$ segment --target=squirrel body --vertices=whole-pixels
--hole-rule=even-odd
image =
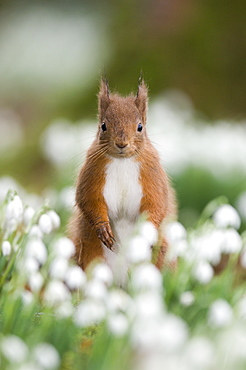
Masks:
[[[99,95],[99,125],[96,138],[88,151],[86,159],[78,178],[76,192],[76,211],[71,223],[70,235],[76,246],[76,258],[79,265],[84,269],[96,258],[104,258],[114,270],[116,264],[116,260],[122,253],[122,246],[124,242],[131,234],[141,214],[145,214],[158,230],[164,220],[171,216],[175,215],[176,209],[174,192],[170,184],[167,176],[161,165],[158,153],[150,141],[146,132],[147,94],[147,87],[143,81],[139,83],[137,96],[122,97],[117,94],[110,94],[107,82],[102,79]],[[160,241],[160,249],[156,264],[159,268],[163,266],[167,249],[167,242],[161,234]],[[122,269],[127,271],[127,264],[122,256]]]

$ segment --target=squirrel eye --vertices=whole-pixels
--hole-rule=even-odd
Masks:
[[[137,130],[140,132],[141,132],[143,128],[142,124],[139,123],[138,126]]]
[[[102,131],[106,132],[105,131],[107,130],[106,124],[104,121],[101,126]]]

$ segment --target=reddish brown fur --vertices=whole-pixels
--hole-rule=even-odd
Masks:
[[[92,260],[97,257],[103,258],[103,253],[101,245],[101,240],[108,248],[112,248],[114,241],[107,208],[103,195],[103,191],[106,177],[105,173],[106,165],[110,162],[112,157],[122,158],[134,156],[140,165],[140,183],[142,187],[143,197],[141,201],[140,213],[145,213],[150,221],[159,229],[164,219],[176,212],[174,192],[170,186],[167,176],[161,166],[159,156],[147,136],[145,128],[146,124],[147,102],[147,88],[142,80],[139,86],[137,97],[131,95],[125,98],[115,94],[110,94],[107,83],[102,79],[99,95],[99,126],[97,136],[87,154],[86,161],[80,172],[77,183],[76,202],[77,209],[72,221],[70,233],[76,247],[76,257],[78,263],[84,270]],[[163,265],[167,246],[166,240],[162,237],[160,252],[156,264],[160,269]],[[136,131],[138,123],[142,124],[143,128],[141,132]],[[104,133],[101,127],[102,123],[106,124],[107,129]]]

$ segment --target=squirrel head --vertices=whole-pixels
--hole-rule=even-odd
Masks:
[[[138,153],[146,140],[146,122],[148,99],[148,90],[142,78],[139,79],[138,91],[136,97],[132,94],[126,97],[123,97],[118,94],[110,94],[108,82],[105,78],[102,78],[98,98],[99,123],[98,132],[98,140],[101,145],[105,147],[108,154],[115,157],[129,157]]]

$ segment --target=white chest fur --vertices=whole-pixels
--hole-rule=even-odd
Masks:
[[[109,264],[113,270],[117,270],[119,274],[124,276],[119,277],[119,280],[124,281],[127,269],[127,264],[124,255],[124,243],[131,234],[139,215],[141,200],[143,195],[141,185],[139,179],[139,164],[132,158],[114,158],[108,165],[106,171],[106,179],[103,194],[107,205],[110,222],[116,241],[114,248],[117,253],[111,251],[103,245],[104,255]]]
[[[139,165],[133,158],[114,158],[108,165],[106,171],[106,180],[103,194],[107,205],[110,219],[114,222],[124,219],[134,222],[139,214],[140,204],[142,197],[142,188],[139,181]]]

